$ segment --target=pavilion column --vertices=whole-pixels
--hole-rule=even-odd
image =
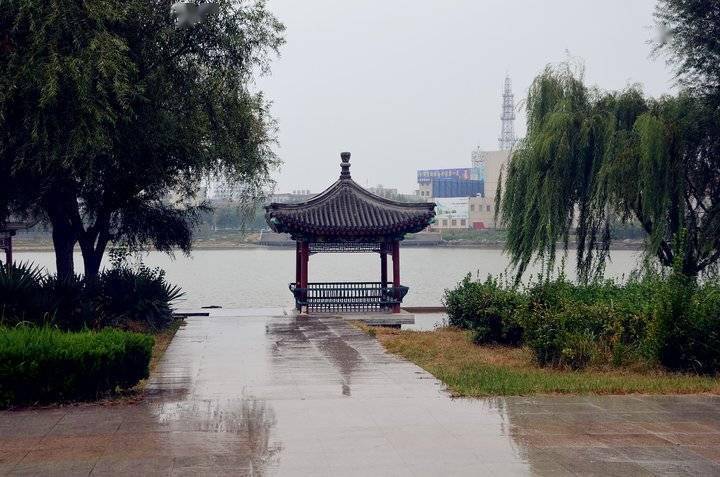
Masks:
[[[380,250],[380,264],[381,268],[380,272],[380,279],[382,288],[386,288],[388,280],[387,273],[387,252],[386,248],[385,243],[382,243]]]
[[[296,240],[296,268],[295,281],[296,287],[300,287],[301,277],[301,242]]]
[[[5,239],[4,247],[5,245],[5,265],[9,271],[12,266],[13,261],[12,252],[12,235],[9,233]]]
[[[306,302],[307,299],[308,276],[309,252],[309,243],[304,241],[301,244],[301,262],[300,287],[304,289],[303,297]]]
[[[400,257],[399,252],[400,248],[400,244],[398,240],[394,240],[392,243],[392,251],[393,273],[393,285],[396,289],[396,293],[400,293],[397,289],[400,285]],[[393,313],[400,313],[400,305],[396,304],[393,308]]]
[[[298,239],[296,242],[296,259],[295,263],[296,267],[295,274],[295,288],[301,288],[302,266],[302,254],[301,243]],[[301,311],[301,306],[296,303],[296,310]]]

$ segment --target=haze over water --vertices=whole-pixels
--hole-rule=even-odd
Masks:
[[[178,305],[185,309],[213,305],[232,308],[292,306],[292,297],[287,284],[294,279],[295,258],[293,249],[275,249],[255,248],[228,250],[196,250],[189,258],[177,253],[174,259],[162,253],[150,252],[142,259],[147,266],[163,268],[169,281],[182,287],[185,293],[184,301]],[[468,272],[483,277],[504,272],[508,264],[508,258],[499,250],[448,248],[401,248],[401,283],[410,287],[410,291],[404,301],[404,306],[440,306],[444,289],[454,287]],[[309,277],[311,282],[326,281],[379,281],[379,257],[375,254],[316,254],[310,258]],[[640,257],[637,251],[617,250],[612,253],[612,261],[607,264],[605,276],[609,278],[626,275],[636,268]],[[15,254],[17,262],[32,261],[54,274],[54,255],[50,252],[19,252]],[[569,278],[575,279],[574,267],[575,255],[573,251],[568,255],[566,270]],[[82,270],[82,258],[78,252],[75,256],[75,265],[78,272]],[[389,263],[389,275],[393,271]],[[533,274],[540,270],[535,266]]]

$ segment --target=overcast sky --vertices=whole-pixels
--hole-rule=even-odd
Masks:
[[[641,83],[648,94],[657,95],[671,91],[673,77],[662,59],[651,59],[648,41],[654,33],[652,16],[655,0],[303,0],[268,0],[269,7],[287,27],[287,43],[273,64],[271,76],[258,79],[258,85],[274,103],[272,111],[279,124],[279,155],[284,162],[276,176],[279,193],[301,188],[320,192],[339,176],[339,152],[352,151],[352,176],[363,185],[381,184],[408,192],[414,191],[417,168],[469,167],[471,151],[477,146],[494,151],[500,130],[501,96],[505,73],[511,76],[517,101],[523,99],[532,80],[548,63],[558,63],[570,56],[584,61],[587,81],[607,89],[620,89],[631,83]],[[517,135],[524,136],[524,112],[519,110],[515,127]]]

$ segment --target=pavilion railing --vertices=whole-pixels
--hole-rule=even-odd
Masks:
[[[399,305],[408,291],[408,287],[402,286],[397,287],[389,286],[384,286],[379,282],[315,282],[307,284],[307,288],[298,287],[295,283],[291,283],[289,287],[295,298],[297,308],[307,307],[308,312],[318,312],[322,313],[345,312],[390,311],[395,305]]]

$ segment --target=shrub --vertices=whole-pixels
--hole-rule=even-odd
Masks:
[[[81,399],[93,399],[103,394],[115,391],[119,388],[129,388],[148,376],[149,364],[154,341],[151,336],[108,329],[100,331],[65,332],[49,327],[0,328],[0,406]]]
[[[96,297],[95,288],[86,283],[80,276],[74,275],[63,280],[55,276],[49,276],[42,279],[41,288],[44,298],[44,306],[49,315],[47,323],[64,330],[77,331],[87,328],[98,329],[99,319],[96,307]]]
[[[577,285],[561,277],[551,280],[541,280],[521,290],[502,284],[491,278],[483,282],[472,281],[468,275],[454,290],[446,291],[445,300],[451,325],[473,330],[477,342],[523,343],[531,349],[540,365],[561,366],[580,368],[590,365],[660,364],[668,369],[712,374],[720,371],[720,283],[716,278],[700,281],[677,274],[666,276],[647,274],[642,277],[632,276],[625,285],[609,280]]]
[[[518,312],[518,320],[525,329],[526,343],[533,351],[539,364],[546,365],[567,366],[577,369],[592,364],[602,365],[606,364],[619,365],[642,359],[648,324],[647,311],[648,306],[647,283],[633,279],[622,286],[611,280],[582,285],[576,285],[561,277],[554,280],[545,280],[531,286],[528,290],[527,306]]]
[[[137,270],[126,267],[115,268],[102,273],[99,281],[98,306],[106,324],[114,326],[122,326],[131,323],[143,323],[153,330],[165,329],[172,321],[172,314],[171,303],[183,295],[179,287],[168,284],[163,271],[158,268],[152,269],[141,265]]]
[[[675,275],[659,286],[654,296],[653,305],[653,312],[655,319],[648,338],[650,354],[666,367],[675,370],[688,370],[700,373],[716,373],[720,368],[720,287],[717,282],[698,284],[688,278]]]
[[[496,343],[516,344],[520,342],[523,331],[516,318],[516,310],[523,304],[524,299],[515,289],[502,285],[497,279],[489,277],[483,282],[471,281],[471,276],[467,275],[454,290],[446,290],[444,300],[448,315],[450,325],[472,330],[474,334],[474,340],[479,343],[491,342]]]
[[[638,359],[644,334],[645,322],[644,317],[627,310],[619,309],[609,303],[601,302],[588,304],[579,302],[565,301],[551,308],[537,309],[523,315],[523,322],[525,329],[526,344],[532,349],[539,364],[544,365],[567,366],[577,370],[591,364],[599,365],[608,364],[619,365],[631,360]]]
[[[97,278],[87,280],[77,276],[62,280],[54,276],[44,276],[38,267],[22,264],[7,270],[3,267],[0,271],[0,323],[9,326],[24,322],[39,325],[50,324],[64,330],[98,329],[107,326],[130,328],[142,327],[157,330],[167,327],[172,321],[171,303],[182,296],[180,288],[167,283],[163,270],[141,266],[136,269],[123,266],[102,272]]]
[[[43,306],[44,297],[41,289],[42,275],[41,269],[28,263],[20,263],[10,267],[0,266],[0,323],[11,325],[24,321],[38,322],[43,319],[47,311]]]

